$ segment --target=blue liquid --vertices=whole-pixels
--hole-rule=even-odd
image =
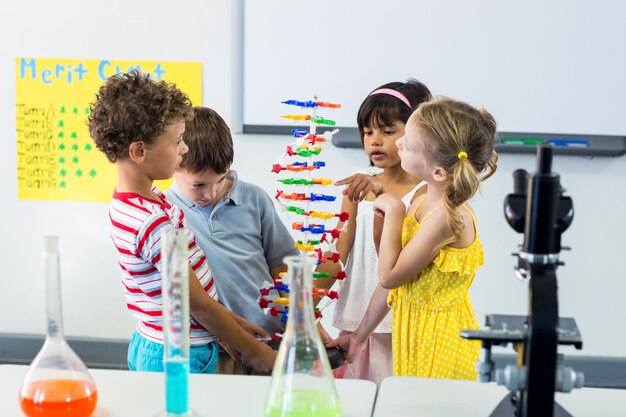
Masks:
[[[166,396],[166,413],[183,414],[189,412],[189,393],[188,389],[189,371],[189,363],[187,359],[183,358],[174,358],[168,360],[165,364]]]

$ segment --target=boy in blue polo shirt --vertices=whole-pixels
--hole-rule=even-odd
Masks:
[[[283,257],[300,254],[294,245],[294,240],[276,212],[271,198],[258,186],[239,180],[236,172],[230,169],[234,156],[231,133],[224,120],[213,109],[195,106],[193,119],[187,121],[183,138],[189,149],[174,174],[174,184],[165,193],[167,198],[183,210],[189,227],[196,235],[197,242],[207,257],[218,292],[220,301],[231,311],[260,326],[270,334],[284,331],[284,327],[277,318],[264,313],[257,303],[260,288],[266,280],[271,282],[274,277],[287,269],[283,262]],[[218,373],[249,373],[250,369],[239,362],[230,360],[228,355],[219,354]]]

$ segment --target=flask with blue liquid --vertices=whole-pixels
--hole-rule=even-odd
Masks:
[[[164,345],[164,355],[163,360],[166,388],[166,410],[158,416],[175,417],[181,416],[190,417],[200,416],[190,409],[189,400],[189,317],[189,273],[187,233],[185,229],[171,229],[163,231],[161,238],[162,290]]]

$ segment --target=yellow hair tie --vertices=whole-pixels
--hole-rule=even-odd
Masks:
[[[468,156],[466,152],[462,151],[460,152],[459,152],[457,156],[459,160],[460,159],[463,158],[467,158]]]

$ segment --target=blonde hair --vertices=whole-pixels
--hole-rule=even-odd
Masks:
[[[468,104],[445,97],[439,97],[421,105],[408,120],[426,135],[425,155],[432,165],[444,168],[447,174],[443,184],[444,207],[448,217],[448,223],[454,235],[454,240],[458,240],[464,227],[463,219],[456,209],[473,196],[479,188],[481,183],[494,174],[496,170],[497,155],[494,149],[496,122],[492,115],[484,108],[476,109]]]

